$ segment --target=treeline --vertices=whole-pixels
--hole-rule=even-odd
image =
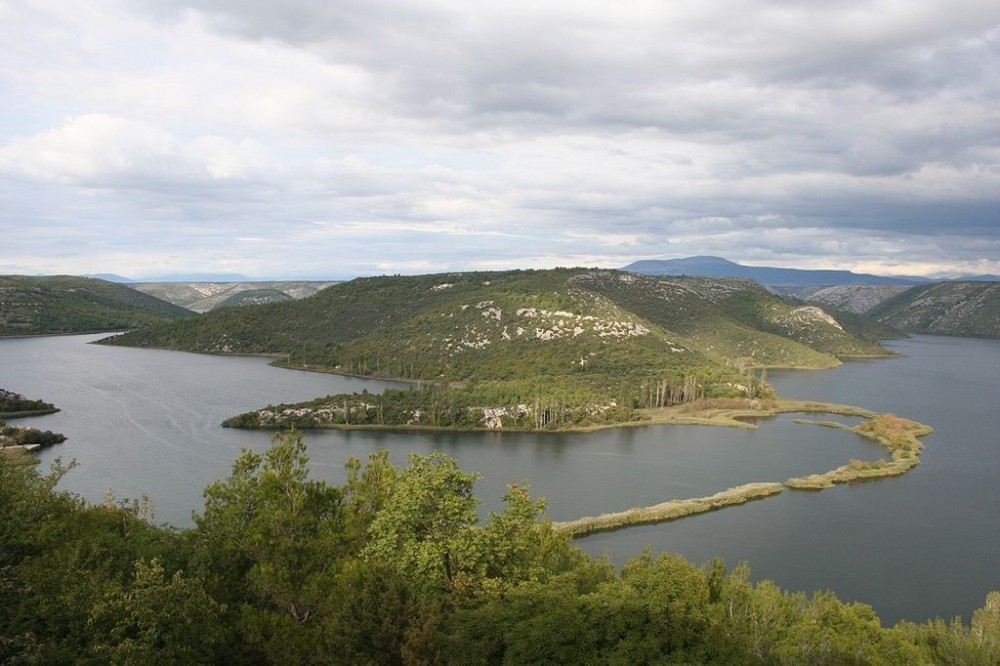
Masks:
[[[640,418],[637,409],[662,407],[709,398],[766,398],[773,395],[771,387],[752,373],[725,383],[733,374],[709,372],[704,375],[686,374],[640,378],[630,377],[614,379],[598,376],[591,377],[589,382],[568,382],[556,377],[503,381],[468,382],[457,386],[429,383],[410,389],[388,389],[380,394],[358,393],[333,395],[300,403],[274,405],[228,418],[222,425],[240,428],[311,428],[331,426],[415,426],[462,429],[567,429],[629,422]]]
[[[0,416],[7,418],[12,418],[16,415],[29,415],[49,413],[58,411],[53,404],[44,401],[39,399],[31,400],[26,398],[20,394],[3,389],[0,389]]]
[[[189,530],[151,526],[148,502],[107,500],[103,506],[89,506],[55,486],[68,467],[57,467],[48,475],[0,460],[0,587],[0,660],[4,663],[230,664],[237,663],[495,664],[514,663],[918,664],[923,663],[996,664],[1000,658],[1000,593],[992,592],[970,623],[936,621],[883,628],[870,606],[839,601],[832,593],[788,593],[768,582],[752,583],[745,564],[728,571],[719,560],[698,567],[675,555],[640,554],[618,571],[606,561],[584,555],[542,517],[544,505],[520,486],[509,487],[503,510],[479,521],[473,488],[476,478],[444,455],[412,456],[404,469],[392,466],[385,451],[348,463],[346,483],[336,486],[309,479],[304,445],[298,433],[277,436],[273,447],[262,454],[243,452],[229,477],[207,487],[205,507]]]

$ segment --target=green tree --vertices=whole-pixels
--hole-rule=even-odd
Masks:
[[[472,493],[477,474],[462,472],[454,459],[436,452],[426,456],[411,454],[409,458],[410,465],[400,473],[393,490],[371,523],[367,542],[361,554],[365,560],[385,563],[402,576],[414,581],[423,593],[431,595],[449,591],[457,574],[475,572],[482,560],[479,540],[475,536],[478,520],[476,510],[479,501]]]
[[[205,578],[210,594],[228,606],[241,627],[245,644],[272,656],[294,661],[297,655],[312,654],[323,647],[321,620],[327,610],[341,561],[347,549],[341,491],[323,482],[308,479],[307,454],[300,432],[275,435],[272,446],[262,455],[245,450],[235,462],[231,476],[206,488],[205,512],[195,518],[196,572]]]
[[[129,587],[117,586],[105,593],[104,599],[91,610],[88,626],[95,636],[94,652],[116,664],[201,664],[214,662],[214,646],[222,641],[222,630],[219,620],[219,606],[202,588],[199,581],[184,577],[179,571],[168,578],[159,560],[155,559],[148,564],[141,560],[135,563],[134,577]]]

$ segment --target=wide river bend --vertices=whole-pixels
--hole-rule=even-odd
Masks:
[[[786,491],[776,497],[676,522],[594,535],[576,542],[588,552],[606,554],[618,563],[646,547],[677,552],[697,563],[719,555],[730,566],[747,559],[755,579],[770,578],[789,590],[833,589],[842,599],[872,603],[884,623],[971,614],[1000,583],[1000,415],[1000,341],[922,336],[889,344],[906,356],[887,360],[853,362],[823,372],[771,372],[770,380],[783,396],[853,404],[910,417],[933,426],[936,434],[926,438],[921,466],[902,477],[811,492]],[[101,335],[0,339],[0,387],[55,403],[62,412],[17,423],[65,433],[69,441],[41,453],[43,466],[57,455],[80,462],[62,486],[98,503],[111,488],[118,497],[150,496],[159,521],[190,526],[192,512],[200,509],[202,488],[227,474],[241,447],[264,450],[272,434],[219,428],[223,418],[274,402],[293,402],[337,392],[382,389],[387,383],[272,368],[264,358],[224,357],[87,345]],[[387,448],[396,464],[405,464],[408,452],[444,451],[483,476],[477,487],[486,510],[496,509],[507,483],[528,480],[534,495],[547,497],[551,519],[562,520],[707,494],[752,481],[773,481],[834,468],[852,458],[883,458],[883,451],[865,439],[844,432],[798,424],[785,416],[762,421],[756,430],[687,426],[625,428],[585,434],[326,431],[307,434],[313,476],[340,484],[347,457],[365,457],[376,448]]]

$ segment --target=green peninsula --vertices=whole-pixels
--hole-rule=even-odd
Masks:
[[[50,414],[59,411],[54,405],[39,399],[29,399],[20,394],[0,388],[0,417],[5,419]]]

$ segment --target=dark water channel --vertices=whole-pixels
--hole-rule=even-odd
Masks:
[[[935,426],[919,467],[904,477],[815,492],[786,491],[777,497],[673,523],[595,535],[577,542],[588,552],[607,554],[618,563],[645,547],[678,552],[697,563],[719,555],[730,565],[748,559],[754,578],[770,578],[789,589],[833,589],[841,598],[871,603],[886,622],[970,613],[1000,581],[994,558],[1000,550],[1000,341],[924,337],[893,344],[905,358],[855,363],[827,372],[772,372],[770,378],[783,395],[854,404],[915,418]],[[385,383],[272,368],[261,358],[228,358],[163,351],[114,348],[86,344],[99,335],[0,340],[0,387],[56,403],[62,412],[18,423],[64,432],[70,440],[43,453],[43,465],[58,455],[81,463],[64,481],[63,486],[99,503],[109,488],[122,497],[150,496],[158,520],[184,526],[201,506],[201,489],[226,474],[241,448],[265,449],[271,434],[223,429],[218,424],[228,416],[270,403],[298,401],[336,392],[381,389]],[[313,476],[341,483],[345,459],[385,447],[399,465],[409,452],[443,451],[484,476],[477,487],[486,510],[497,508],[507,483],[528,480],[534,495],[547,497],[550,517],[561,520],[711,493],[736,485],[825,471],[854,458],[883,458],[883,451],[865,439],[837,430],[795,423],[785,416],[761,421],[755,430],[687,426],[626,428],[586,434],[321,432],[307,434]]]

